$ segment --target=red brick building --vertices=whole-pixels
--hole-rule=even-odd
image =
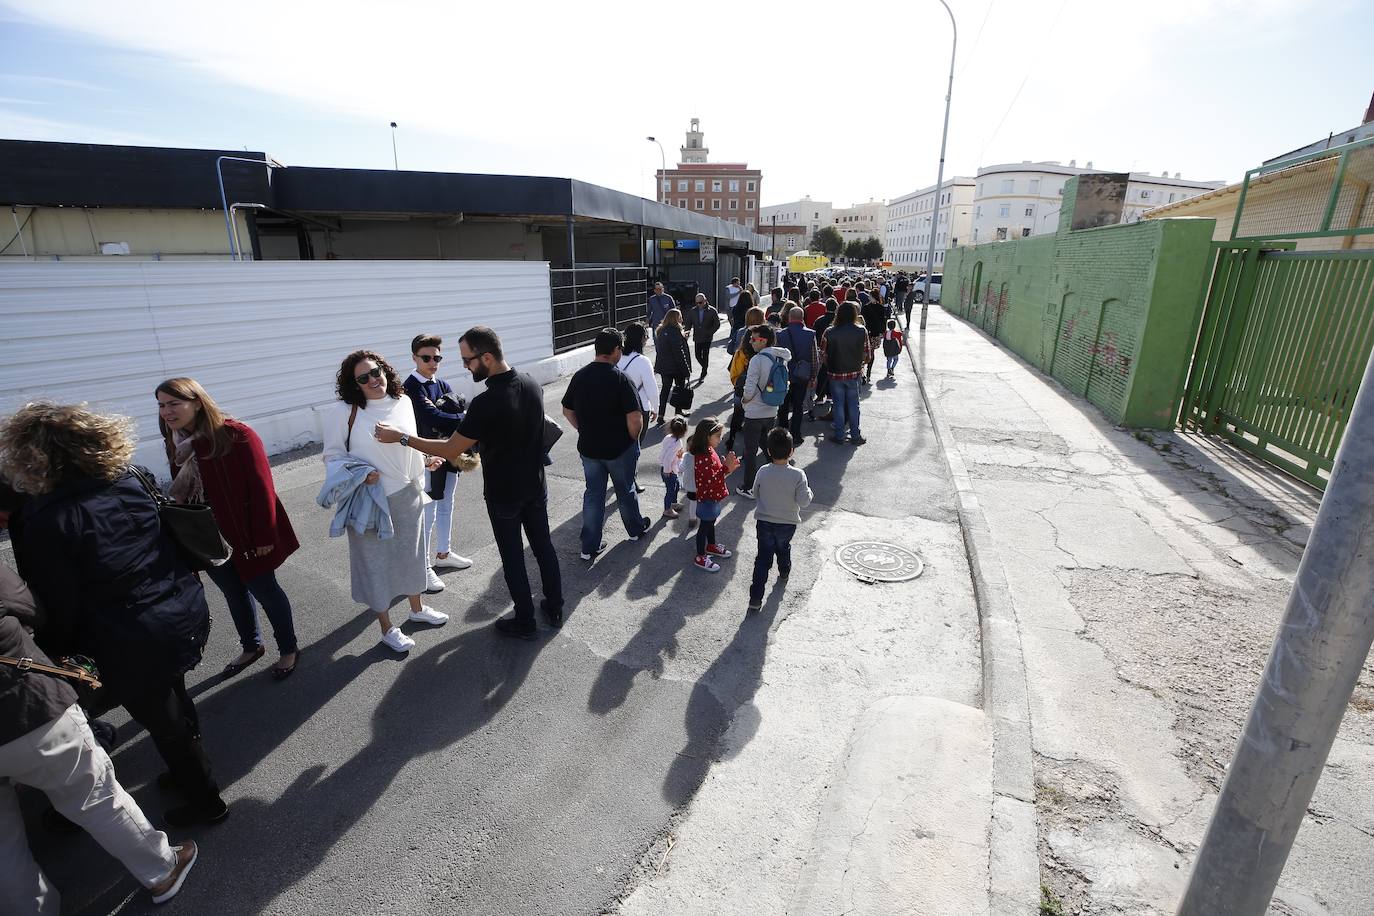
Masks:
[[[760,231],[758,222],[761,181],[761,170],[748,168],[747,163],[710,163],[698,120],[693,119],[681,152],[681,162],[673,169],[656,171],[658,201],[737,223]]]

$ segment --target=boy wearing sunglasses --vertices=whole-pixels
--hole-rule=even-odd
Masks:
[[[466,403],[460,398],[455,396],[451,385],[437,376],[442,357],[442,338],[434,334],[419,334],[410,342],[415,369],[403,382],[403,387],[413,406],[419,437],[444,439],[455,431],[465,415]],[[435,501],[424,506],[424,523],[427,529],[434,526],[432,541],[436,551],[430,558],[429,588],[433,591],[443,590],[444,584],[433,571],[465,569],[471,566],[472,560],[450,552],[454,492],[459,472],[446,462],[437,470],[427,472],[427,493]]]

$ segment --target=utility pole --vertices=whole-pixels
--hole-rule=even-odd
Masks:
[[[393,121],[390,123],[392,143],[393,143],[393,158],[394,170],[399,170],[396,143],[396,134],[397,122]]]
[[[931,291],[940,204],[941,189],[946,153],[947,139],[957,45],[957,25],[954,15],[947,2],[940,0],[950,17],[953,33],[951,52],[951,59],[942,136],[935,194],[935,206],[928,255],[920,322],[920,329],[925,331]]]
[[[1180,916],[1264,916],[1304,817],[1374,637],[1374,435],[1374,363],[1370,361],[1365,374],[1256,697],[1177,911]]]
[[[777,214],[773,214],[771,219],[772,227],[772,235],[770,251],[770,256],[776,261],[776,236]]]

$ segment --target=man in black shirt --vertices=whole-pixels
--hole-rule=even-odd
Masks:
[[[620,514],[630,540],[637,541],[648,529],[651,521],[641,513],[634,484],[635,467],[640,454],[638,439],[644,418],[634,384],[615,367],[622,354],[623,339],[620,330],[605,328],[598,332],[594,345],[595,360],[574,374],[562,399],[563,413],[578,432],[578,450],[581,456],[586,484],[584,495],[581,540],[581,560],[593,560],[607,546],[601,539],[604,525],[607,478],[614,484]]]
[[[522,528],[537,562],[543,584],[542,614],[552,627],[562,626],[564,603],[558,559],[550,537],[544,469],[544,417],[541,387],[528,374],[518,373],[504,361],[500,340],[491,328],[480,326],[469,329],[459,340],[460,359],[476,381],[486,381],[487,390],[473,398],[461,426],[445,441],[403,435],[398,429],[379,422],[373,434],[382,442],[399,442],[427,454],[453,459],[479,442],[485,498],[508,589],[515,604],[515,617],[496,620],[495,627],[500,634],[532,640],[537,633],[531,589],[523,555]]]

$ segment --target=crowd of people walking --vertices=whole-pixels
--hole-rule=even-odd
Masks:
[[[222,678],[237,677],[265,655],[261,618],[265,616],[278,655],[269,677],[286,682],[301,664],[291,602],[276,573],[301,544],[275,488],[263,441],[249,425],[228,415],[196,379],[175,376],[154,388],[170,486],[164,496],[147,470],[132,465],[136,442],[132,421],[73,405],[33,402],[0,423],[0,528],[8,527],[18,572],[0,563],[0,912],[57,914],[61,900],[29,853],[13,783],[29,785],[48,795],[53,822],[84,828],[161,902],[175,896],[199,855],[194,841],[173,845],[118,783],[108,754],[117,736],[95,715],[118,704],[147,731],[167,768],[156,784],[181,798],[161,818],[173,830],[217,823],[230,814],[212,770],[185,675],[202,660],[211,626],[204,579],[223,594],[241,650],[223,665]],[[733,394],[729,420],[690,417],[695,386],[705,380],[722,316],[702,293],[684,310],[656,284],[643,321],[597,333],[593,360],[573,375],[561,400],[562,414],[575,433],[584,479],[579,558],[592,564],[604,550],[606,490],[611,485],[627,540],[645,538],[654,522],[641,508],[636,469],[648,432],[660,428],[661,517],[695,526],[692,567],[715,574],[734,553],[718,539],[715,527],[737,471],[734,494],[755,502],[756,550],[746,612],[757,613],[772,565],[784,581],[791,572],[791,539],[813,497],[806,475],[793,459],[805,418],[831,418],[831,442],[863,445],[858,387],[869,384],[876,351],[882,350],[890,379],[903,343],[886,298],[862,282],[816,289],[804,278],[761,303],[754,287],[731,280],[726,351]],[[324,482],[316,501],[331,512],[328,535],[347,538],[351,597],[375,618],[381,644],[402,655],[416,645],[393,616],[393,604],[404,599],[404,622],[439,628],[449,616],[423,602],[446,585],[437,573],[473,565],[453,550],[454,498],[461,473],[482,467],[483,495],[514,613],[494,622],[500,635],[534,640],[539,629],[524,557],[527,540],[541,577],[540,617],[550,627],[561,627],[565,606],[560,561],[550,535],[545,467],[562,428],[545,414],[540,384],[507,364],[498,334],[478,325],[458,339],[458,357],[483,390],[467,403],[439,374],[444,340],[424,333],[410,341],[414,370],[404,379],[380,353],[362,348],[343,357],[335,377],[335,401],[323,416]],[[218,559],[192,548],[175,510],[198,508],[212,517],[225,551]]]

